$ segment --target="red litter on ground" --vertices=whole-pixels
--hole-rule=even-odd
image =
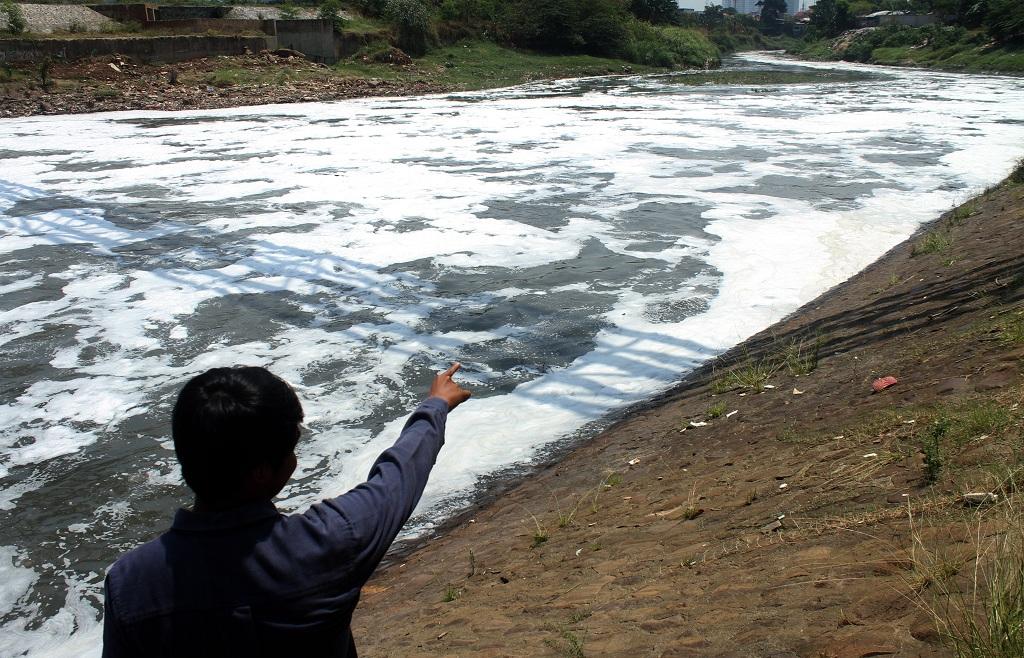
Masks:
[[[877,393],[894,385],[898,382],[897,378],[890,376],[875,379],[872,383],[872,390]]]

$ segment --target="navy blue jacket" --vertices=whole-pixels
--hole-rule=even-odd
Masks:
[[[281,515],[270,501],[218,513],[200,514],[184,509],[178,510],[170,530],[120,558],[107,573],[105,587],[104,658],[127,656],[356,656],[349,622],[363,587],[417,504],[444,439],[448,404],[439,398],[429,398],[413,413],[396,443],[377,459],[366,482],[339,497],[316,504],[303,514]]]

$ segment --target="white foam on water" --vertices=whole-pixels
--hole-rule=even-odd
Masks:
[[[211,367],[242,363],[268,366],[297,387],[312,434],[300,444],[298,474],[281,506],[293,510],[358,483],[380,451],[392,443],[432,370],[463,357],[463,380],[492,393],[472,399],[451,416],[447,440],[420,508],[420,532],[464,501],[481,477],[536,458],[546,447],[616,410],[663,390],[700,362],[772,323],[859,270],[971,191],[999,180],[1024,151],[1024,85],[1017,79],[889,70],[880,78],[843,84],[812,83],[773,88],[671,88],[671,78],[636,78],[593,89],[574,80],[449,98],[383,99],[180,113],[132,112],[0,122],[0,150],[21,154],[4,160],[0,181],[0,253],[19,260],[0,273],[0,296],[28,300],[2,307],[0,344],[40,366],[0,406],[0,512],[48,495],[48,483],[91,455],[145,453],[149,462],[126,461],[60,536],[62,560],[75,559],[77,545],[112,554],[142,540],[135,500],[168,500],[179,474],[168,449],[165,415],[170,396],[185,379]],[[19,613],[0,630],[0,653],[75,655],[96,651],[98,578],[68,568],[19,566],[33,552],[45,554],[52,539],[0,536],[15,547],[0,555],[0,600]],[[544,337],[544,322],[574,318],[593,330],[578,340],[582,352],[564,362],[507,364]],[[67,601],[35,630],[23,631],[40,613],[32,593],[44,582],[68,583]],[[556,309],[531,316],[531,307],[554,295],[600,296],[592,310]],[[265,304],[258,327],[236,321],[236,313]],[[24,253],[53,255],[43,275]],[[859,65],[808,64],[808,68],[879,71]],[[501,360],[472,360],[483,348],[503,350]],[[650,310],[682,306],[698,310],[674,316]],[[593,269],[583,278],[558,279],[578,266]],[[598,247],[616,258],[583,259]],[[673,279],[644,278],[683,267]],[[755,54],[748,61],[772,64],[776,57]],[[492,311],[499,320],[475,323]]]

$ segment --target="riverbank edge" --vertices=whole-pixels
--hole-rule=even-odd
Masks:
[[[982,321],[995,302],[983,304],[969,313],[954,305],[922,293],[940,286],[932,278],[944,280],[943,295],[963,297],[963,305],[979,303],[969,300],[973,292],[968,283],[984,283],[990,288],[1008,285],[996,275],[994,284],[986,262],[1006,256],[1001,272],[1024,268],[1024,237],[1020,225],[1024,219],[1024,193],[1020,184],[1008,179],[922,227],[916,233],[846,282],[839,284],[779,322],[696,369],[669,391],[621,413],[605,431],[590,439],[558,451],[531,469],[531,473],[520,479],[491,484],[482,494],[482,501],[446,523],[428,537],[402,545],[391,557],[391,564],[368,585],[364,606],[357,615],[356,625],[377,628],[387,626],[385,619],[396,617],[417,622],[400,634],[384,633],[370,641],[372,655],[436,655],[438,650],[448,655],[577,655],[563,652],[581,642],[581,633],[601,641],[591,642],[597,655],[628,655],[658,636],[657,624],[645,629],[643,619],[634,619],[629,633],[622,635],[621,619],[603,624],[593,622],[595,610],[607,614],[637,592],[635,576],[639,565],[657,561],[659,570],[664,567],[664,555],[678,553],[660,527],[671,519],[673,529],[696,527],[694,519],[706,519],[703,508],[718,496],[697,494],[678,491],[674,497],[663,487],[667,474],[641,482],[628,482],[633,472],[651,469],[665,472],[665,465],[696,462],[707,458],[696,453],[681,460],[676,443],[682,440],[680,428],[687,432],[687,443],[698,433],[714,446],[715,458],[730,468],[759,440],[749,440],[750,435],[765,431],[766,427],[785,419],[785,428],[774,427],[766,437],[773,450],[783,446],[788,453],[801,442],[790,437],[823,431],[841,432],[845,415],[850,421],[851,413],[838,412],[830,419],[828,409],[847,394],[857,407],[870,406],[872,415],[887,407],[936,403],[940,394],[932,390],[938,380],[928,382],[933,388],[914,386],[913,393],[905,394],[907,384],[900,385],[892,403],[886,403],[884,395],[870,396],[870,383],[876,375],[892,371],[901,375],[915,368],[935,377],[949,367],[948,376],[941,379],[947,387],[965,361],[985,372],[994,352],[1009,352],[1009,362],[999,355],[1000,375],[987,376],[985,386],[977,390],[952,390],[953,400],[992,391],[992,399],[1010,389],[1019,395],[1024,358],[1024,348],[989,345],[961,359],[956,367],[951,354],[948,363],[934,361],[928,366],[910,363],[900,347],[899,335],[915,335],[947,314],[953,334]],[[762,647],[772,633],[780,646],[804,656],[809,649],[844,645],[864,648],[863,642],[837,638],[837,631],[854,629],[862,635],[881,636],[898,628],[901,642],[881,645],[885,653],[913,650],[922,655],[945,655],[931,619],[922,619],[920,612],[902,591],[897,597],[913,609],[901,611],[901,619],[887,621],[878,617],[895,605],[890,599],[872,606],[864,604],[871,592],[858,591],[855,596],[845,596],[845,605],[857,610],[862,618],[842,624],[843,605],[825,606],[831,616],[830,628],[820,628],[801,641],[786,639],[780,629],[756,631],[751,635]],[[820,366],[803,378],[778,376],[778,386],[743,400],[739,389],[714,394],[715,385],[724,371],[764,357],[790,337],[803,336],[813,327],[841,327],[845,335],[827,339],[821,350],[831,350],[821,357],[822,364],[863,359],[853,367],[861,373],[852,379],[830,380],[824,371],[836,369]],[[654,536],[644,538],[645,531],[638,531],[627,541],[644,550],[619,551],[611,562],[589,567],[594,573],[584,573],[572,563],[574,549],[576,558],[600,542],[568,542],[571,550],[565,554],[565,542],[555,534],[595,534],[594,526],[606,531],[609,523],[615,524],[619,532],[638,517],[620,516],[622,503],[614,510],[598,510],[597,496],[613,488],[626,501],[641,499],[654,511],[641,516],[633,528],[658,529]],[[701,408],[720,395],[727,409],[758,400],[764,412],[767,398],[776,396],[784,407],[809,400],[797,386],[812,389],[825,383],[835,389],[810,417],[802,417],[791,410],[776,409],[766,424],[756,422],[728,435],[715,437],[716,432],[700,426],[711,419]],[[888,479],[898,482],[895,495],[920,496],[922,500],[937,493],[941,483],[948,497],[963,486],[941,482],[920,488],[920,454],[890,463]],[[674,639],[686,650],[681,653],[654,652],[649,655],[722,655],[722,638],[735,636],[742,622],[733,618],[731,624],[719,619],[721,633],[716,642],[715,633],[701,632],[694,642],[692,629]],[[512,625],[534,641],[525,653],[509,649],[507,624],[498,617],[513,614],[510,604],[547,622]],[[782,521],[766,535],[757,531],[758,524],[740,523],[743,532],[725,532],[735,536],[736,541],[746,541],[753,535],[755,543],[785,543],[781,538],[791,523]],[[799,506],[776,506],[772,514],[760,510],[756,491],[731,511],[743,514],[755,509],[757,520],[771,525],[779,510],[786,509],[790,516],[799,515]],[[954,252],[964,255],[946,257],[928,252],[922,245],[938,234],[953,236]],[[645,614],[680,622],[667,599],[672,597],[662,588]],[[578,580],[568,591],[582,587],[587,594],[581,600],[552,588],[550,583],[531,582],[561,572],[563,585]],[[897,271],[909,267],[918,271],[922,285],[912,284],[906,294],[888,294],[890,288],[907,285],[910,279],[892,283]],[[856,556],[861,549],[857,541],[850,542],[848,536],[833,542],[844,546],[828,546],[838,535],[827,536],[815,550],[846,550]],[[583,525],[576,517],[562,524],[569,509],[575,517],[581,500],[592,494],[595,502]],[[777,483],[775,492],[762,490],[765,499],[786,492],[788,475],[763,478]],[[894,328],[873,324],[887,316],[903,316],[897,323],[911,325]],[[1001,303],[1019,311],[1021,278],[1018,274],[1015,296]],[[717,591],[728,590],[730,581],[745,579],[736,575],[720,576]],[[621,581],[625,585],[623,593],[608,592],[612,600],[601,601],[601,593]],[[766,596],[764,585],[746,585],[745,596]],[[954,273],[963,266],[977,262],[980,267],[967,271],[960,286]],[[883,525],[899,519],[901,514],[879,514],[873,523]],[[497,589],[504,595],[515,589],[514,603],[493,601]],[[874,309],[871,298],[884,294],[885,310]],[[924,305],[938,309],[938,315],[916,313],[915,309]],[[664,452],[655,467],[643,453]],[[489,623],[502,630],[495,638],[482,629]],[[708,610],[713,616],[722,616],[723,610],[711,601]],[[457,631],[468,631],[471,639],[448,638]],[[809,459],[804,448],[800,448],[790,459]],[[850,329],[842,319],[848,314],[857,316]],[[656,446],[637,439],[642,436],[657,437]],[[994,233],[1009,241],[1001,246],[991,240]],[[666,415],[678,417],[667,428],[664,419]],[[876,444],[888,442],[884,433],[872,441]],[[709,546],[708,542],[690,542],[688,550],[695,546]],[[683,562],[684,574],[697,565]],[[633,563],[633,568],[621,569],[623,560]],[[747,567],[758,564],[757,558],[742,563]],[[853,451],[866,451],[872,447],[869,441],[867,448],[856,446]],[[1015,225],[1013,234],[998,229]],[[863,409],[852,414],[852,420],[864,415]],[[818,655],[862,655],[824,652]],[[853,506],[856,496],[842,501]],[[893,584],[873,583],[869,589]],[[594,574],[598,574],[597,588],[592,587]],[[756,475],[756,465],[744,475]],[[394,599],[393,592],[401,590],[401,598]],[[785,398],[792,384],[793,398]],[[893,576],[893,569],[886,569],[885,576]],[[933,357],[918,354],[919,361]],[[789,614],[806,614],[791,608]],[[609,478],[620,479],[609,487]],[[811,513],[822,516],[821,507]],[[586,609],[568,614],[567,609]],[[469,591],[477,595],[470,603]],[[865,318],[872,318],[872,324],[865,324]],[[560,548],[557,558],[550,554]],[[687,600],[675,603],[686,607]],[[936,348],[937,354],[948,348]],[[462,572],[468,559],[468,571]],[[690,419],[697,425],[687,426]],[[840,491],[837,495],[853,493]]]
[[[668,69],[634,64],[627,61],[583,55],[549,55],[511,50],[489,42],[467,42],[440,49],[418,60],[403,59],[392,63],[350,60],[331,67],[296,56],[263,52],[238,56],[201,58],[170,64],[144,64],[115,56],[75,62],[48,63],[44,76],[42,65],[26,64],[12,65],[0,87],[0,118],[80,114],[120,111],[187,111],[312,102],[325,102],[363,98],[414,96],[504,88],[527,83],[571,78],[672,72]]]

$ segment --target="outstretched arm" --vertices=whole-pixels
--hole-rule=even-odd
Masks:
[[[348,523],[355,550],[352,561],[353,578],[360,583],[365,582],[382,558],[418,503],[437,455],[444,442],[445,421],[449,412],[470,397],[470,393],[451,379],[461,366],[457,363],[435,377],[426,400],[413,412],[395,444],[381,454],[371,468],[367,480],[342,496],[313,507],[305,516],[318,515],[326,510],[318,507],[325,506],[342,515]]]

